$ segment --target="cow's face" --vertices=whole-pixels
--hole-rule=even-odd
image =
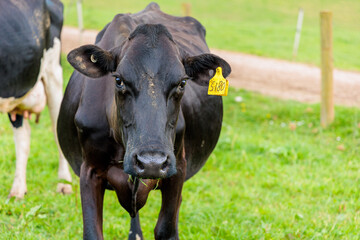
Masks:
[[[68,55],[68,60],[77,70],[90,77],[99,77],[111,73],[107,76],[113,78],[114,96],[114,113],[111,120],[111,124],[114,129],[117,141],[122,143],[126,149],[124,159],[124,171],[134,176],[144,178],[163,178],[168,177],[176,173],[176,160],[174,152],[176,125],[180,109],[180,102],[185,90],[186,81],[190,79],[203,82],[210,79],[209,70],[215,70],[217,66],[222,66],[226,76],[230,71],[230,67],[225,61],[218,57],[210,54],[205,54],[189,58],[180,53],[170,34],[163,25],[141,25],[132,33],[123,45],[109,52],[92,45],[84,46],[74,50]]]

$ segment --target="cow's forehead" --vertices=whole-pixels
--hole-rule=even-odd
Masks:
[[[150,47],[144,42],[144,38],[140,37],[138,39],[134,39],[132,43],[128,45],[128,49],[122,49],[126,51],[122,58],[117,68],[117,72],[127,80],[132,82],[153,81],[159,81],[162,83],[170,83],[178,80],[185,75],[184,68],[180,59],[180,56],[175,44],[164,37],[159,38],[159,44],[155,47]]]

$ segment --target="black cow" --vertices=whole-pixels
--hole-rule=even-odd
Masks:
[[[60,65],[60,36],[63,20],[63,4],[57,0],[0,0],[0,6],[0,112],[8,113],[13,127],[16,150],[16,168],[15,177],[9,197],[22,198],[27,191],[26,182],[26,168],[30,147],[30,126],[27,119],[31,117],[32,112],[38,116],[48,102],[54,133],[56,133],[56,123],[62,98],[62,69]],[[58,177],[71,182],[71,175],[66,161],[59,148],[60,154]],[[71,193],[71,184],[58,183],[57,192]]]
[[[218,96],[208,96],[206,85],[217,67],[221,66],[226,77],[231,71],[229,64],[217,56],[210,54],[205,41],[205,29],[198,21],[190,17],[174,17],[161,12],[157,4],[152,3],[141,12],[134,14],[119,14],[100,32],[95,45],[86,45],[69,52],[68,60],[76,70],[73,74],[67,87],[62,104],[58,121],[58,136],[61,147],[75,173],[80,176],[80,185],[84,226],[83,239],[102,239],[102,219],[103,197],[106,188],[115,190],[120,203],[131,215],[131,229],[128,239],[138,239],[142,238],[138,212],[144,205],[151,190],[156,188],[162,191],[162,205],[155,231],[155,239],[178,239],[177,224],[183,183],[201,169],[216,145],[220,132],[222,120],[222,99]],[[144,184],[138,182],[143,179]]]

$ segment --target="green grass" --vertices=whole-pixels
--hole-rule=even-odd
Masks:
[[[291,60],[298,11],[299,7],[303,7],[305,14],[297,61],[320,65],[320,28],[319,11],[324,10],[331,10],[333,14],[334,63],[337,68],[360,71],[360,13],[360,2],[356,0],[308,0],[298,1],[292,0],[288,1],[278,0],[231,0],[227,1],[207,0],[188,0],[192,5],[192,16],[198,19],[207,29],[207,41],[210,47],[230,50],[270,57]],[[101,29],[118,13],[137,12],[143,9],[149,2],[144,0],[132,1],[107,1],[87,0],[83,2],[83,11],[85,28]],[[159,0],[158,2],[162,10],[167,13],[180,16],[183,12],[181,5],[183,1],[173,1]],[[75,1],[65,0],[65,24],[77,26],[77,19]]]
[[[185,183],[179,223],[180,238],[206,240],[215,239],[359,239],[360,213],[359,187],[360,183],[360,130],[358,126],[360,119],[360,111],[354,108],[336,107],[336,119],[333,125],[324,131],[319,125],[319,106],[279,100],[240,90],[231,89],[228,96],[224,98],[225,113],[222,133],[216,149],[203,169],[194,177]],[[6,114],[0,115],[0,207],[0,239],[80,239],[82,235],[82,221],[78,177],[74,176],[73,186],[75,193],[69,196],[60,195],[55,193],[57,181],[57,152],[53,138],[48,112],[45,110],[38,125],[32,123],[32,139],[27,178],[28,192],[24,201],[5,200],[11,187],[15,166],[15,157],[12,131]],[[129,216],[118,203],[114,192],[107,191],[105,196],[104,219],[104,231],[105,239],[126,239],[129,228]],[[160,206],[161,200],[159,191],[152,191],[146,205],[140,212],[142,228],[146,239],[153,239],[153,232]],[[64,60],[64,78],[68,80],[71,69]],[[234,100],[236,96],[241,96],[244,102],[239,103]],[[290,123],[297,126],[294,131],[289,128]],[[337,149],[339,145],[343,145],[343,151]]]

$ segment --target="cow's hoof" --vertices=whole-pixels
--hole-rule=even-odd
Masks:
[[[15,198],[16,200],[20,200],[24,198],[24,197],[27,192],[26,188],[25,190],[16,190],[18,189],[14,190],[12,189],[9,194],[8,197],[8,199]]]
[[[73,193],[72,188],[73,187],[69,184],[62,183],[58,183],[57,186],[57,190],[55,190],[59,193],[66,194],[71,194]]]

